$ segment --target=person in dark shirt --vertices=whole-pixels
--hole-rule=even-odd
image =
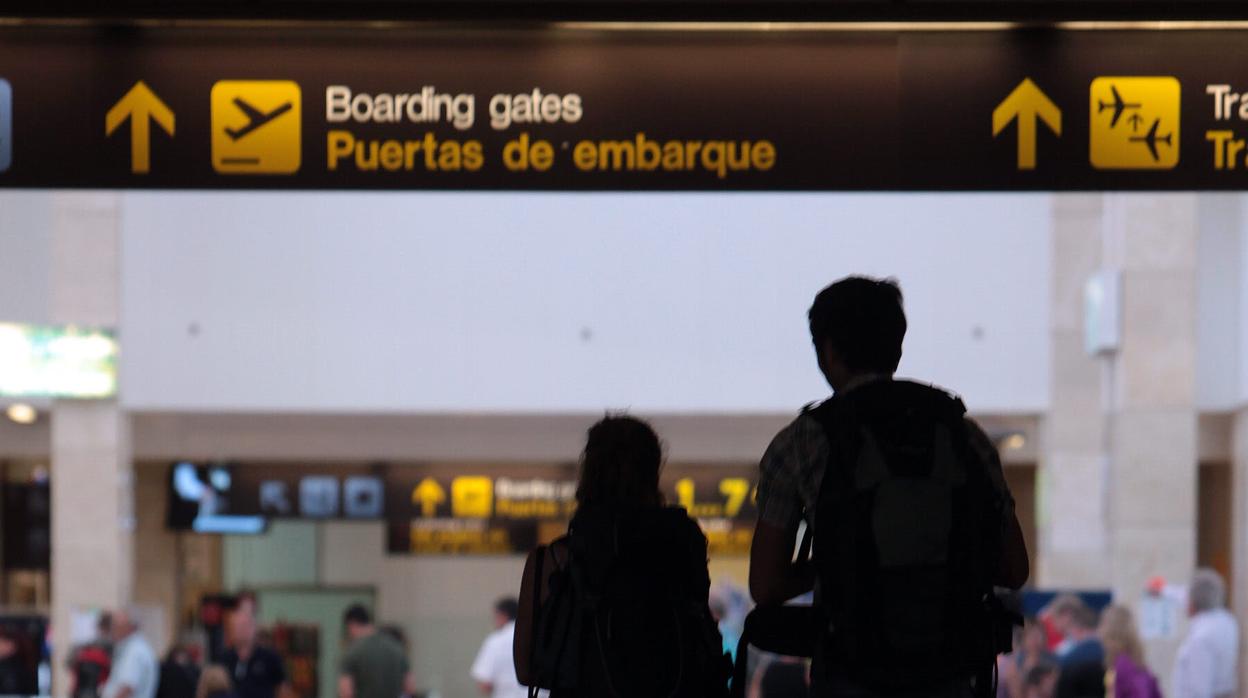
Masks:
[[[160,668],[156,698],[194,698],[200,675],[199,668],[192,658],[191,653],[185,645],[175,645],[169,651]]]
[[[1056,694],[1057,698],[1103,698],[1105,691],[1105,650],[1097,634],[1098,616],[1092,609],[1081,603],[1068,609],[1070,617],[1066,624],[1068,645],[1064,653],[1059,656],[1060,672]]]
[[[238,698],[276,698],[278,690],[286,681],[286,674],[281,657],[274,651],[258,644],[256,622],[253,615],[246,611],[236,611],[230,617],[232,646],[223,654],[222,663],[229,674]]]
[[[36,673],[23,661],[18,640],[13,635],[0,631],[0,695],[32,695],[38,692]]]
[[[339,698],[389,698],[393,696],[414,695],[416,691],[405,650],[391,635],[378,630],[368,609],[356,603],[348,608],[344,615],[345,632],[351,644],[341,662],[338,691]]]

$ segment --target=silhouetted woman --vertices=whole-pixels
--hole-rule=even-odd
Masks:
[[[552,698],[566,696],[615,698],[724,695],[729,666],[722,652],[722,642],[708,607],[707,542],[698,525],[680,507],[666,507],[659,483],[663,452],[657,435],[645,422],[626,416],[608,416],[590,428],[581,461],[577,498],[578,507],[567,536],[530,554],[524,574],[514,643],[517,672],[522,684],[553,686]],[[541,608],[537,611],[534,591],[539,566],[542,580]]]

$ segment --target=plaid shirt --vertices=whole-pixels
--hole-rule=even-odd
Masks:
[[[815,514],[830,445],[822,426],[808,413],[804,412],[773,438],[761,461],[757,503],[759,520],[789,531],[795,528],[803,518],[810,529],[815,531]],[[1003,525],[1008,525],[1014,518],[1014,501],[1005,482],[998,451],[991,441],[977,424],[968,417],[966,421],[971,445],[988,466],[988,472],[1002,503]]]

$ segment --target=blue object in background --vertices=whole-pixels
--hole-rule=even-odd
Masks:
[[[4,79],[0,77],[0,173],[7,171],[10,166],[12,158],[12,92],[10,84]]]
[[[1060,593],[1066,593],[1065,590],[1049,590],[1045,591],[1029,590],[1022,593],[1022,611],[1024,616],[1033,618]],[[1081,591],[1069,590],[1078,596],[1093,610],[1099,613],[1112,602],[1112,593],[1108,591]]]

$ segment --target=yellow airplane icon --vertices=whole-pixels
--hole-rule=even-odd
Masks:
[[[454,478],[451,487],[452,512],[454,517],[473,518],[487,518],[491,516],[493,509],[493,480],[487,477],[462,476]]]
[[[294,81],[242,81],[224,80],[216,83],[211,92],[212,140],[212,160],[215,171],[222,174],[290,174],[298,171],[301,163],[301,91]]]
[[[1093,80],[1089,91],[1090,107],[1090,162],[1098,169],[1172,169],[1179,163],[1179,146],[1181,85],[1175,77],[1103,76]]]

